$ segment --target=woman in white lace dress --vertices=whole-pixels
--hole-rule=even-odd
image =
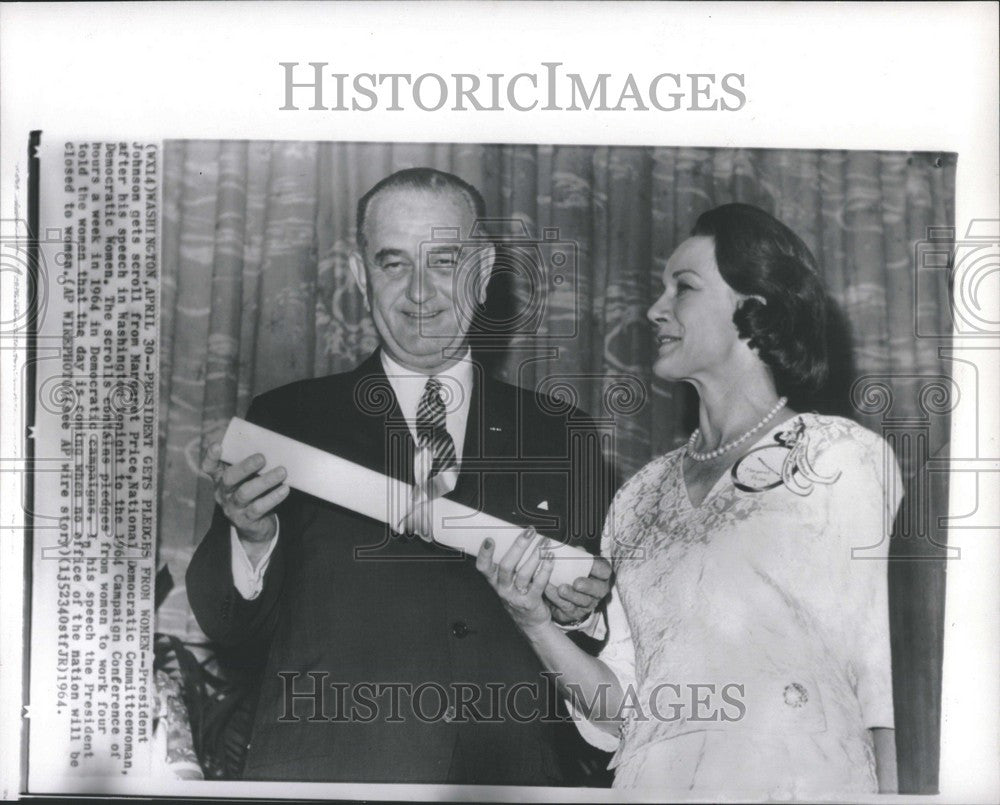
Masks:
[[[887,602],[888,533],[901,496],[895,459],[885,441],[847,419],[792,411],[784,394],[817,387],[826,377],[824,296],[809,249],[787,227],[757,208],[732,203],[701,215],[691,237],[677,248],[663,272],[664,292],[648,312],[658,346],[653,371],[659,378],[691,382],[700,396],[699,425],[686,446],[651,461],[623,486],[612,505],[602,544],[617,573],[608,609],[609,641],[598,659],[583,652],[551,621],[542,597],[553,560],[535,555],[517,567],[533,536],[529,532],[498,562],[486,540],[477,562],[547,667],[554,672],[577,713],[580,730],[592,744],[614,752],[615,786],[703,796],[799,797],[894,790],[896,773]]]

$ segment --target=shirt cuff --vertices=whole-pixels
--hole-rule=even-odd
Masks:
[[[586,618],[578,623],[562,624],[553,619],[553,621],[558,628],[566,633],[577,631],[582,633],[596,640],[603,640],[607,634],[607,628],[604,619],[600,613],[595,610]]]
[[[258,597],[263,587],[263,579],[280,532],[280,520],[276,519],[276,531],[265,552],[254,569],[234,525],[230,527],[232,566],[232,574],[234,586],[243,598],[247,600],[253,600]]]

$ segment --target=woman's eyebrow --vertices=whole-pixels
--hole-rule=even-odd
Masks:
[[[681,274],[688,273],[698,277],[698,273],[692,269],[686,268],[682,268],[673,272],[671,276],[675,279],[679,277]]]

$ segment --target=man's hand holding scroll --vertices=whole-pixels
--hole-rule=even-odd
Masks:
[[[552,616],[556,623],[568,628],[574,628],[588,620],[599,603],[609,594],[611,586],[611,564],[603,557],[595,557],[589,576],[578,577],[572,585],[566,584],[555,585],[551,583],[545,584],[544,595],[551,605]]]
[[[257,452],[237,464],[227,465],[221,461],[221,444],[215,443],[210,446],[202,463],[202,470],[214,481],[214,497],[230,522],[235,527],[250,560],[255,564],[264,553],[267,545],[277,532],[277,518],[272,512],[288,495],[290,488],[285,482],[286,472],[284,467],[276,467],[260,475],[259,471],[266,465],[265,457]]]

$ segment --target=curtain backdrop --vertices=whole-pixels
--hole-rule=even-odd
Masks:
[[[691,395],[684,386],[651,378],[652,340],[644,313],[660,291],[664,263],[703,211],[722,203],[739,200],[765,208],[791,227],[813,249],[829,291],[843,313],[843,352],[828,402],[881,434],[888,422],[908,422],[907,438],[893,443],[910,483],[925,459],[947,445],[949,380],[938,353],[940,340],[915,338],[915,332],[951,332],[946,273],[913,257],[931,228],[953,226],[955,155],[875,152],[676,148],[185,141],[166,144],[164,159],[164,228],[161,314],[159,550],[178,585],[159,612],[158,630],[193,639],[199,635],[183,594],[184,570],[209,521],[213,502],[210,484],[197,473],[201,455],[234,414],[242,415],[254,395],[287,382],[350,369],[377,346],[375,331],[347,268],[354,237],[356,200],[374,183],[396,169],[427,165],[455,173],[481,190],[491,216],[523,222],[531,236],[542,239],[545,228],[577,247],[572,281],[546,287],[539,328],[556,335],[575,325],[575,337],[552,340],[539,355],[529,334],[513,334],[505,352],[490,363],[497,376],[522,385],[562,389],[593,414],[615,416],[618,470],[624,480],[653,456],[681,443],[693,427]],[[893,609],[896,634],[910,634],[912,620],[937,623],[944,601],[914,603]],[[493,284],[523,304],[531,293],[523,278],[513,271]],[[940,662],[940,653],[919,644],[910,660]],[[906,579],[896,582],[896,596],[922,596]],[[628,375],[643,382],[622,387]]]

